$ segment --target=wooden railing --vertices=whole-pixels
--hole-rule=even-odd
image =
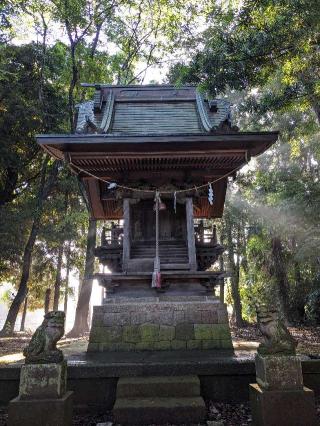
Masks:
[[[199,221],[201,222],[195,224],[194,226],[195,234],[195,240],[196,244],[217,244],[217,238],[216,227],[217,226],[213,225],[206,226],[203,221]]]
[[[111,222],[111,226],[107,228],[108,227],[103,227],[101,235],[101,246],[104,247],[113,247],[122,246],[123,236],[123,227],[118,224],[112,223]]]

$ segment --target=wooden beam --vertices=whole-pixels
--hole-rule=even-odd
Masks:
[[[207,182],[210,178],[223,176],[228,173],[231,173],[233,169],[229,168],[214,169],[210,169],[202,167],[201,169],[179,170],[171,170],[166,173],[165,171],[147,171],[147,175],[145,171],[130,171],[126,177],[126,185],[135,184],[140,180],[146,180],[146,176],[149,182],[153,179],[162,180],[167,183],[172,180],[176,180],[185,183],[186,181],[186,175],[192,179],[197,179],[199,183]],[[119,183],[123,181],[123,173],[117,172],[95,171],[94,175],[106,180],[115,181]],[[87,179],[88,177],[85,172],[80,172],[79,175],[82,179]]]
[[[175,151],[197,151],[219,150],[228,151],[233,149],[248,150],[251,155],[257,155],[263,152],[277,140],[279,132],[236,132],[232,133],[222,132],[215,132],[210,134],[206,133],[197,134],[157,135],[153,136],[149,135],[133,135],[135,136],[106,134],[98,135],[87,134],[79,135],[39,135],[36,140],[40,145],[48,148],[53,147],[60,151],[77,152],[102,152],[110,154],[110,152],[151,152],[166,151],[170,152]]]
[[[187,232],[188,250],[190,269],[192,271],[196,271],[197,269],[196,253],[195,240],[194,229],[193,206],[193,201],[191,197],[187,197],[186,200],[186,214]]]
[[[168,158],[172,159],[189,158],[195,159],[196,158],[228,157],[237,156],[245,156],[246,149],[229,149],[225,146],[223,149],[217,150],[218,149],[204,151],[197,149],[198,150],[178,151],[164,151],[142,152],[132,152],[128,151],[124,152],[84,152],[72,152],[72,161],[75,162],[82,159],[89,160],[104,159],[102,160],[115,159],[151,159],[158,158],[163,159]]]
[[[126,198],[123,201],[123,218],[124,222],[123,227],[123,234],[124,232],[123,239],[123,271],[126,272],[127,270],[128,264],[130,257],[130,203],[130,199]]]
[[[94,218],[98,219],[99,218],[103,218],[105,217],[105,213],[103,207],[100,196],[100,191],[99,182],[97,179],[91,178],[86,180],[90,202],[90,204]]]

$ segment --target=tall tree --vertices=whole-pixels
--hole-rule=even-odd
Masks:
[[[304,0],[265,0],[261,1],[247,0],[233,9],[213,6],[209,12],[207,20],[207,27],[194,50],[189,62],[181,62],[172,69],[169,78],[173,81],[199,84],[214,95],[225,92],[230,88],[238,90],[257,88],[278,77],[278,84],[270,85],[269,91],[259,98],[259,104],[265,111],[276,110],[295,104],[306,104],[312,108],[320,125],[320,99],[319,90],[320,68],[319,40],[320,24],[320,12],[317,0],[308,1]]]
[[[230,273],[231,293],[233,303],[235,322],[238,327],[243,327],[244,323],[242,313],[242,304],[240,294],[240,272],[242,264],[245,260],[244,251],[245,251],[244,222],[241,218],[241,216],[238,211],[234,211],[230,205],[228,205],[225,213],[223,222],[225,239],[223,239],[222,243],[226,243],[227,256],[228,262],[228,272]]]
[[[92,219],[89,219],[86,253],[86,257],[84,275],[80,288],[76,310],[75,321],[72,330],[68,333],[68,337],[75,337],[83,334],[89,331],[88,317],[89,311],[89,307],[92,289],[92,276],[94,272],[94,251],[96,243],[96,220]]]
[[[48,176],[47,175],[48,157],[46,156],[43,162],[37,200],[34,213],[34,217],[30,233],[24,250],[22,264],[22,271],[17,293],[14,298],[10,307],[4,326],[0,333],[3,336],[9,336],[13,334],[16,321],[20,308],[27,294],[28,288],[27,286],[30,273],[32,258],[32,252],[40,227],[43,210],[45,201],[51,192],[56,181],[59,168],[59,163],[55,162],[49,171]]]

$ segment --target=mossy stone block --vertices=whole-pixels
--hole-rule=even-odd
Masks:
[[[228,324],[213,324],[215,325],[211,325],[212,337],[213,340],[217,340],[219,339],[224,340],[231,339],[230,329]]]
[[[102,313],[96,313],[98,314],[94,314],[92,318],[92,327],[103,327],[104,325],[104,318]]]
[[[162,341],[170,341],[174,339],[175,337],[175,327],[171,326],[162,325],[160,326],[159,335],[159,340]]]
[[[133,351],[135,348],[135,344],[131,343],[122,342],[120,343],[112,343],[104,344],[103,346],[103,350],[116,351],[125,351],[123,352],[129,351]]]
[[[143,324],[140,326],[141,338],[142,341],[159,341],[159,325],[146,323],[147,324]]]
[[[212,325],[208,324],[196,324],[194,325],[194,329],[195,339],[198,340],[208,340],[212,339]]]
[[[141,340],[141,335],[139,326],[131,325],[127,326],[124,326],[123,329],[123,336],[122,338],[124,342],[135,343],[140,342]]]
[[[230,338],[228,339],[224,339],[220,340],[220,344],[221,348],[226,349],[233,349],[232,339]]]
[[[175,350],[179,350],[186,349],[186,341],[182,340],[172,340],[171,343],[171,349]]]
[[[99,347],[99,343],[93,343],[89,342],[87,350],[87,352],[99,352],[100,348]]]
[[[202,347],[201,340],[188,340],[187,343],[187,349],[195,350],[196,349],[202,349]]]
[[[93,327],[90,334],[90,343],[101,343],[116,342],[120,342],[122,339],[122,327],[120,326],[115,326],[111,327]]]
[[[160,343],[158,342],[148,341],[144,341],[135,344],[135,350],[139,351],[150,350],[154,350],[155,348],[155,343]]]
[[[195,336],[194,332],[194,328],[193,324],[185,323],[181,323],[176,325],[176,331],[175,336],[177,340],[194,340]]]
[[[104,342],[121,342],[122,340],[122,327],[120,326],[113,326],[111,327],[105,327],[105,332],[104,336],[105,336],[104,340],[102,340],[102,344]]]
[[[170,350],[171,348],[171,341],[167,341],[163,340],[164,341],[154,342],[154,349],[157,350]]]
[[[221,348],[220,344],[220,340],[203,340],[202,343],[202,349],[219,349]]]
[[[105,328],[106,327],[100,327],[96,326],[91,328],[90,337],[89,342],[92,343],[97,343],[97,344],[104,338]]]

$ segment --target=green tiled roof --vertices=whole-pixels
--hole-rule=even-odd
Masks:
[[[218,129],[237,130],[231,126],[230,117],[230,104],[223,99],[205,100],[195,87],[190,86],[179,88],[157,85],[159,86],[99,86],[95,93],[93,101],[88,101],[79,105],[76,133],[107,133],[113,135],[162,135],[211,133]]]

